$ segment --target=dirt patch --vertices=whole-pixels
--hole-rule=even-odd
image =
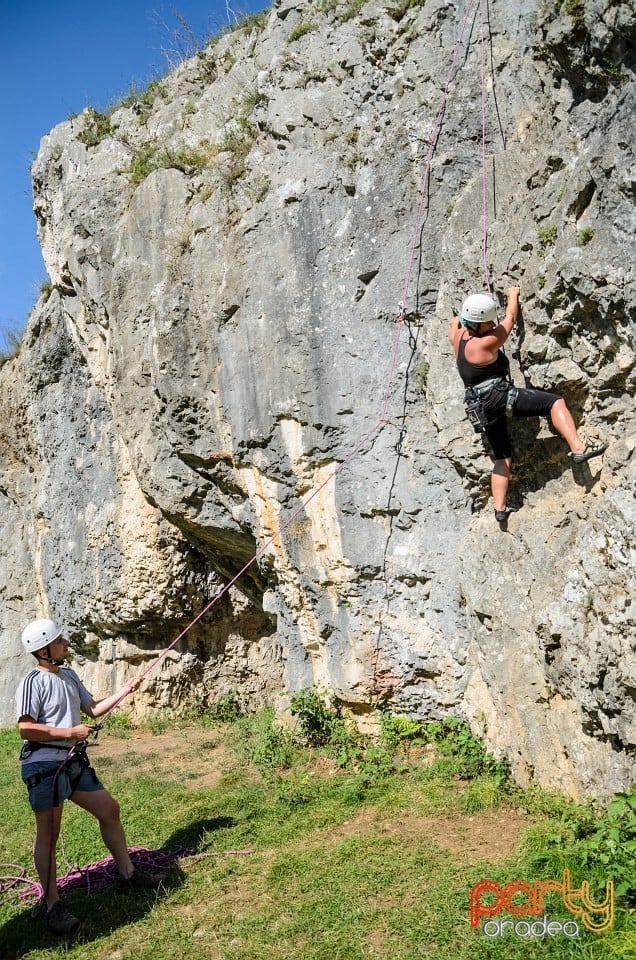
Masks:
[[[477,814],[458,814],[451,817],[443,816],[438,817],[399,813],[395,820],[388,819],[385,813],[366,807],[354,818],[330,829],[331,837],[341,838],[372,833],[378,835],[420,838],[428,836],[437,846],[462,859],[471,862],[487,859],[492,861],[505,860],[513,855],[523,833],[532,823],[531,819],[510,811],[490,810]]]
[[[337,842],[350,836],[369,835],[421,838],[427,837],[440,848],[466,862],[505,860],[513,855],[523,833],[532,822],[531,818],[508,809],[435,816],[400,811],[393,817],[371,806],[364,806],[354,817],[340,824],[330,826],[328,843]],[[194,789],[217,787],[224,775],[236,769],[236,753],[225,746],[220,729],[193,726],[171,729],[155,736],[148,730],[134,730],[126,737],[103,734],[98,746],[92,747],[91,757],[99,771],[101,761],[109,761],[112,766],[125,768],[131,774],[153,775],[178,780],[182,785]],[[316,773],[320,776],[337,775],[337,769],[332,760],[316,757]]]
[[[90,747],[91,760],[99,771],[100,761],[107,760],[113,765],[144,775],[161,774],[162,778],[175,778],[193,789],[216,786],[233,763],[216,731],[200,727],[188,727],[155,735],[146,730],[133,730],[125,737],[101,734],[97,745]]]

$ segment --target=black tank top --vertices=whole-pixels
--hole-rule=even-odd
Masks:
[[[484,366],[474,365],[465,359],[465,346],[467,342],[462,333],[462,337],[459,342],[457,358],[457,368],[465,386],[475,386],[487,380],[498,377],[508,378],[510,363],[504,352],[500,349],[495,361]]]

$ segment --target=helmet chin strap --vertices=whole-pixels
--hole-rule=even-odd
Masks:
[[[480,325],[468,322],[464,322],[463,327],[472,335],[477,336],[481,335],[480,329]]]
[[[47,645],[45,649],[46,649],[48,656],[42,656],[39,650],[36,655],[38,660],[52,664],[56,666],[60,666],[64,665],[64,660],[55,659],[51,658],[50,653],[50,645]]]

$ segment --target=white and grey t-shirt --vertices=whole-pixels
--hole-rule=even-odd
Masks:
[[[28,716],[38,723],[53,727],[72,727],[81,723],[80,710],[89,704],[93,699],[92,695],[84,686],[75,672],[69,668],[61,668],[56,672],[42,670],[36,667],[27,674],[19,684],[16,695],[17,719]],[[61,754],[59,749],[50,749],[55,744],[68,750],[72,747],[72,741],[49,741],[29,757],[24,759],[24,763],[60,760]]]

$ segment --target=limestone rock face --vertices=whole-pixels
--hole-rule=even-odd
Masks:
[[[320,683],[365,723],[379,706],[420,718],[461,715],[512,763],[515,776],[578,795],[613,793],[633,782],[635,745],[634,544],[633,9],[624,2],[585,0],[570,14],[546,3],[492,0],[483,28],[486,87],[485,204],[482,171],[482,76],[479,3],[335,6],[289,0],[217,41],[107,119],[88,111],[45,136],[33,169],[35,208],[52,292],[34,308],[20,353],[0,368],[0,447],[2,722],[12,723],[14,685],[31,662],[20,650],[20,630],[33,616],[52,615],[64,625],[77,653],[77,669],[99,697],[174,644],[134,700],[137,709],[208,701],[231,689],[252,705]],[[539,420],[515,421],[514,512],[504,530],[495,523],[487,492],[491,458],[468,423],[446,329],[466,295],[485,286],[483,249],[499,301],[512,283],[522,286],[523,317],[508,349],[516,382],[562,392],[586,436],[600,435],[611,445],[603,459],[572,469],[564,442]]]

